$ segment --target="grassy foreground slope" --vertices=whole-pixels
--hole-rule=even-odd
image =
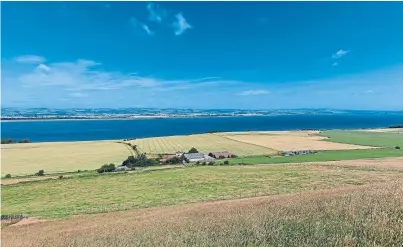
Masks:
[[[124,210],[138,208],[225,199],[230,199],[290,193],[320,189],[337,188],[348,185],[360,185],[369,183],[389,181],[403,176],[403,173],[396,171],[365,169],[358,167],[303,165],[271,166],[206,166],[181,169],[155,171],[150,173],[124,173],[46,181],[2,186],[2,214],[23,214],[48,218],[68,217],[72,215]]]
[[[2,230],[2,247],[49,246],[86,246],[90,247],[172,246],[279,246],[295,247],[304,246],[330,246],[335,247],[358,246],[381,246],[400,247],[403,242],[402,212],[403,208],[403,180],[375,185],[288,195],[194,204],[92,215],[86,215],[64,220],[52,221],[19,227],[8,227]]]
[[[403,147],[403,134],[396,133],[392,132],[386,132],[364,131],[357,131],[335,130],[330,130],[328,131],[323,131],[318,135],[329,137],[327,141],[343,143],[371,146],[382,147],[386,147],[393,148],[397,146]]]

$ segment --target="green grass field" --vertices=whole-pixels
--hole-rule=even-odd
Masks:
[[[391,157],[403,157],[403,151],[401,148],[400,150],[388,148],[389,149],[379,149],[357,150],[347,150],[327,151],[323,151],[315,154],[284,157],[282,156],[276,157],[258,156],[241,158],[229,159],[230,164],[231,163],[263,164],[291,163],[312,162],[329,161],[346,160],[369,159]]]
[[[3,215],[12,214],[23,214],[48,218],[68,217],[79,214],[87,214],[155,206],[170,205],[213,200],[241,198],[297,192],[319,189],[334,188],[349,185],[360,185],[368,183],[388,181],[403,175],[403,173],[396,171],[381,171],[350,167],[341,167],[309,165],[269,166],[208,166],[156,171],[147,173],[124,173],[46,181],[2,186],[2,199],[1,206]]]
[[[334,130],[324,131],[319,135],[329,137],[328,141],[335,142],[351,144],[370,146],[383,147],[393,147],[399,146],[403,149],[403,134],[396,133],[390,132],[380,132],[358,131]]]

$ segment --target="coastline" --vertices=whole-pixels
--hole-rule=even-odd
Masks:
[[[13,119],[9,119],[3,120],[2,118],[1,122],[42,122],[49,121],[47,122],[58,121],[85,121],[100,120],[98,121],[105,120],[133,120],[152,119],[156,119],[179,118],[216,118],[221,117],[219,118],[226,117],[260,117],[281,116],[279,115],[262,115],[264,114],[256,115],[250,115],[247,114],[243,115],[198,115],[192,116],[188,115],[170,116],[135,116],[123,118],[112,117],[110,118],[107,117],[103,118],[35,118]]]

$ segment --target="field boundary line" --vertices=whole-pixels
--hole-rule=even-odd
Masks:
[[[269,150],[275,151],[276,152],[280,152],[281,150],[272,149],[267,147],[256,144],[246,142],[233,139],[226,136],[221,136],[219,137],[225,138],[232,141],[241,143],[250,145],[262,148]]]

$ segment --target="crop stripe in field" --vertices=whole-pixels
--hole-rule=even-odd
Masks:
[[[167,150],[170,150],[170,152],[175,152],[180,150],[177,150],[177,148],[174,144],[173,142],[171,145],[168,145],[167,139],[163,138],[160,139],[160,140],[163,145],[164,145]]]
[[[176,137],[172,137],[170,141],[171,142],[174,147],[175,145],[175,150],[178,151],[183,151],[183,146],[179,144]],[[167,143],[167,140],[163,140],[166,141]]]
[[[170,138],[171,142],[170,141],[171,145],[168,144],[168,140],[165,138],[161,138],[161,141],[166,148],[166,150],[168,150],[173,153],[177,151],[181,151],[179,150],[178,149],[178,148],[175,142],[172,141],[172,137],[171,140]]]
[[[241,141],[237,140],[235,140],[226,136],[221,136],[221,137],[237,142],[250,145],[255,146],[266,149],[266,150],[273,151],[280,151],[278,150],[277,150],[266,147],[251,143]]]
[[[129,157],[131,155],[132,156],[136,156],[136,153],[135,155],[134,151],[131,146],[130,147],[128,143],[120,142],[118,142],[125,146],[128,150],[129,152]]]
[[[163,151],[163,150],[167,150],[168,152],[172,152],[171,148],[173,147],[170,147],[165,143],[164,138],[158,137],[158,140],[157,138],[160,147],[159,152],[160,153],[164,152]]]
[[[154,140],[154,144],[155,148],[154,153],[160,153],[161,150],[163,150],[163,148],[160,142],[160,138],[159,137],[155,137]]]
[[[179,149],[184,152],[188,151],[184,149],[188,148],[187,147],[185,143],[184,145],[184,137],[182,136],[177,136],[179,137],[174,137],[174,141],[179,145],[177,146],[181,148]]]

